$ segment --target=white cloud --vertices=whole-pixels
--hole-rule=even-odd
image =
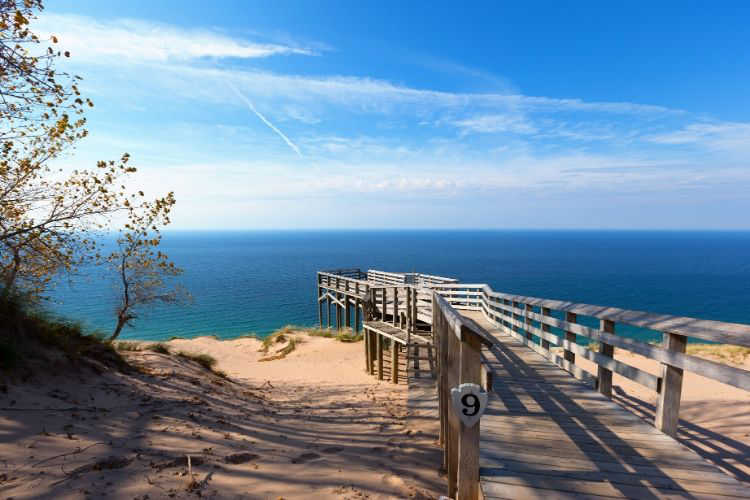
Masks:
[[[659,144],[674,145],[697,144],[711,149],[734,152],[750,153],[750,123],[725,122],[717,123],[697,123],[688,125],[678,130],[666,133],[654,135],[647,138],[651,142]]]
[[[474,116],[460,120],[453,121],[452,124],[466,132],[491,133],[501,133],[506,132],[522,134],[532,134],[539,130],[528,121],[525,117],[513,114],[491,114],[489,115]]]
[[[183,29],[168,25],[137,20],[121,19],[110,21],[97,21],[89,17],[48,13],[42,15],[33,25],[44,38],[54,34],[59,40],[59,49],[70,51],[72,57],[77,60],[117,66],[127,62],[144,62],[187,61],[203,58],[229,58],[252,59],[286,54],[315,55],[315,51],[309,48],[269,43],[258,43],[228,36],[219,32],[202,29]]]

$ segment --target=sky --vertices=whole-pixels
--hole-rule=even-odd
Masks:
[[[174,229],[437,228],[750,229],[750,2],[480,2],[224,1],[213,2],[48,0],[43,14],[31,26],[42,35],[54,34],[70,55],[57,68],[83,76],[82,91],[96,102],[88,116],[90,134],[61,165],[82,168],[129,152],[138,171],[132,185],[154,196],[175,191]]]

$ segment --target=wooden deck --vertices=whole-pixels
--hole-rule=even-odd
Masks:
[[[673,438],[677,433],[684,370],[750,392],[750,371],[685,353],[688,338],[750,347],[750,326],[494,292],[487,284],[463,284],[454,279],[416,273],[396,273],[371,270],[348,269],[318,272],[317,281],[320,325],[332,325],[334,306],[336,328],[349,327],[358,332],[361,318],[364,329],[366,370],[384,380],[388,374],[393,383],[408,378],[410,408],[414,408],[415,418],[439,418],[448,495],[458,500],[485,498],[637,498],[750,498],[750,485],[730,476]],[[613,372],[647,388],[657,395],[655,417],[647,422],[611,400]],[[449,392],[463,383],[476,384],[488,392],[488,406],[478,425],[462,424]],[[624,349],[661,363],[660,377],[614,358],[615,349]],[[655,345],[619,334],[616,323],[662,333],[663,343]],[[596,364],[596,374],[584,371],[575,361],[578,356]],[[429,361],[429,373],[420,377],[419,360]]]
[[[474,320],[498,341],[494,346],[483,350],[485,366],[492,370],[492,386],[487,410],[481,422],[480,455],[480,485],[484,498],[655,498],[704,498],[729,497],[750,498],[750,488],[705,461],[694,452],[591,388],[493,325],[478,312],[462,311],[464,315]]]

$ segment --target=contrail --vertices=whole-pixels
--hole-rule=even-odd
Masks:
[[[257,117],[282,138],[289,147],[294,150],[301,159],[302,155],[298,147],[281,131],[275,126],[259,112],[257,110],[250,100],[245,97],[230,81],[226,82],[229,86]]]

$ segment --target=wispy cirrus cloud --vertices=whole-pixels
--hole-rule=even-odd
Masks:
[[[179,28],[169,25],[131,19],[119,19],[108,21],[100,21],[83,16],[47,13],[34,22],[36,30],[44,37],[55,35],[59,40],[60,47],[70,52],[77,60],[102,64],[120,65],[126,62],[184,62],[204,58],[227,58],[250,59],[264,58],[276,55],[317,55],[319,50],[306,47],[284,44],[254,42],[238,37],[233,37],[216,30]]]
[[[700,144],[715,150],[732,151],[750,153],[750,123],[726,122],[717,122],[713,123],[693,123],[673,131],[650,136],[646,139],[656,144],[673,145],[691,145]]]
[[[507,132],[521,134],[529,134],[537,132],[538,128],[531,124],[525,116],[509,113],[507,114],[492,114],[470,117],[459,120],[453,121],[452,124],[465,132],[490,133]]]

